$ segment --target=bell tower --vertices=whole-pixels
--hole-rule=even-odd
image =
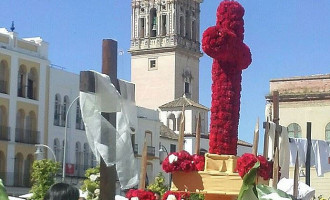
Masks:
[[[200,49],[200,5],[204,0],[132,0],[131,33],[131,43],[129,52],[131,53],[131,81],[136,85],[136,105],[154,109],[164,104],[180,97],[184,95],[197,103],[199,99],[199,59],[202,55]]]

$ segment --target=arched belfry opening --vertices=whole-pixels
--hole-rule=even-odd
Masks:
[[[155,8],[151,8],[150,11],[150,22],[149,20],[150,28],[150,37],[156,37],[157,33],[157,9]]]

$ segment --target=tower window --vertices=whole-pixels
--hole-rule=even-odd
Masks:
[[[184,70],[184,71],[182,75],[183,77],[184,86],[183,84],[184,88],[182,89],[184,89],[184,93],[186,97],[190,98],[191,96],[191,85],[192,77],[191,73],[189,69],[188,69]]]
[[[184,85],[185,94],[188,95],[186,94],[190,94],[190,83],[189,82],[185,82]]]
[[[162,36],[165,36],[167,33],[166,29],[167,27],[166,22],[167,24],[167,16],[166,15],[162,15]]]
[[[157,69],[156,60],[157,59],[150,59],[149,62],[149,70],[156,70]]]
[[[193,41],[197,41],[197,35],[196,37],[197,34],[196,29],[196,25],[195,21],[196,20],[192,21],[192,39]]]
[[[184,19],[182,15],[180,18],[180,35],[183,36],[184,36]]]
[[[150,37],[156,37],[157,33],[157,10],[154,8],[153,7],[150,11],[150,20],[151,24],[150,29]]]
[[[144,37],[145,35],[145,18],[140,18],[139,21],[139,37]]]
[[[187,39],[191,39],[191,33],[190,20],[190,16],[188,10],[186,13],[186,25],[185,23],[186,26],[185,35]]]

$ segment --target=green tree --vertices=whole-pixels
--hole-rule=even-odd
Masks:
[[[8,200],[8,194],[7,196],[6,190],[3,184],[1,178],[0,180],[0,200]]]
[[[168,186],[166,185],[165,184],[165,178],[161,171],[155,178],[155,182],[154,183],[149,185],[147,188],[148,189],[152,191],[152,192],[156,192],[160,194],[162,197],[164,193],[168,190]]]
[[[33,184],[30,192],[33,193],[32,199],[35,200],[43,200],[44,197],[46,193],[50,187],[52,185],[55,183],[55,179],[56,173],[59,170],[60,164],[51,160],[46,160],[45,158],[44,160],[40,160],[34,161],[32,168],[32,176],[31,174]]]
[[[82,191],[86,192],[86,191],[88,192],[87,199],[88,200],[97,200],[99,199],[100,187],[100,170],[99,166],[96,167],[87,169],[85,173],[85,177],[86,177],[81,188]]]

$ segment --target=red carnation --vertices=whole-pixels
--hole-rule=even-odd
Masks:
[[[126,198],[130,199],[134,197],[138,197],[139,199],[140,200],[155,200],[156,198],[153,192],[149,191],[147,191],[139,189],[135,190],[136,189],[130,189],[126,194]]]

